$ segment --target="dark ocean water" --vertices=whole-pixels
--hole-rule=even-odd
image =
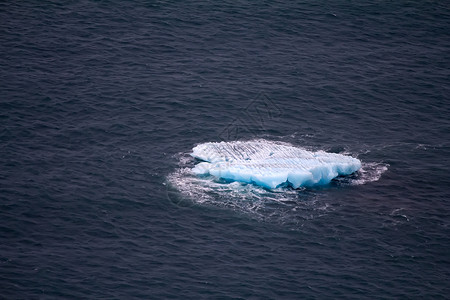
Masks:
[[[92,298],[195,299],[410,298],[447,298],[450,293],[450,133],[450,7],[447,1],[303,1],[299,2],[237,1],[213,2],[113,1],[6,1],[0,2],[0,299]],[[277,140],[303,148],[349,154],[362,160],[365,171],[354,178],[344,178],[322,188],[268,191],[250,185],[243,188],[230,184],[198,181],[185,173],[194,162],[187,155],[196,144],[209,141],[255,139]]]

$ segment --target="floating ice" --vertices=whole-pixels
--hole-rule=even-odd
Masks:
[[[196,165],[193,169],[194,174],[201,175],[210,175],[228,180],[251,183],[271,189],[285,183],[295,188],[303,186],[308,186],[328,184],[332,179],[340,175],[352,174],[361,168],[361,162],[357,159],[349,156],[321,151],[313,152],[291,146],[263,140],[259,141],[207,143],[201,144],[193,148],[192,156],[204,161]]]

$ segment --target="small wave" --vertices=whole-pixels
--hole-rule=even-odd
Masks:
[[[381,178],[382,174],[388,170],[389,164],[383,163],[378,163],[372,162],[374,163],[364,163],[363,162],[362,167],[357,173],[357,178],[356,178],[350,181],[354,185],[359,185],[377,181]]]
[[[368,183],[377,181],[381,178],[382,174],[388,170],[389,164],[377,162],[369,162],[367,163],[363,162],[361,167],[358,171],[351,175],[347,176],[339,177],[333,180],[335,184],[336,183],[340,185],[360,185]]]

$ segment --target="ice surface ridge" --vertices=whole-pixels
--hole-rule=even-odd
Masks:
[[[295,188],[308,186],[328,184],[332,179],[340,175],[347,175],[355,172],[361,168],[361,162],[357,159],[349,156],[321,151],[313,152],[296,147],[264,140],[256,141],[242,141],[199,144],[193,148],[192,156],[204,161],[198,164],[193,168],[193,172],[198,175],[210,175],[228,180],[252,183],[271,189],[285,183]]]

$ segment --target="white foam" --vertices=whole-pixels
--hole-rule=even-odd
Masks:
[[[351,178],[348,182],[352,185],[361,185],[369,182],[373,182],[377,181],[381,178],[382,174],[388,170],[388,164],[382,163],[371,162],[367,163],[363,163],[361,168],[357,173],[357,174],[356,178]]]

